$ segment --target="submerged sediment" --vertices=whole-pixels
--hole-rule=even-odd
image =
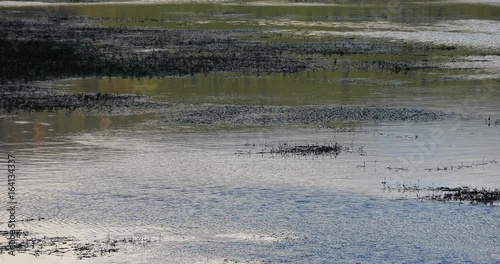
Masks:
[[[25,18],[0,18],[0,73],[0,83],[16,81],[29,81],[76,77],[93,77],[97,76],[138,78],[145,77],[185,76],[200,73],[231,71],[252,74],[282,73],[286,74],[319,69],[405,73],[410,71],[435,67],[423,59],[407,61],[382,60],[378,57],[370,57],[365,60],[352,60],[345,56],[358,54],[371,55],[384,54],[399,55],[415,50],[425,50],[429,48],[384,40],[354,39],[338,39],[334,41],[310,41],[298,43],[282,43],[261,41],[254,37],[269,33],[262,29],[193,30],[179,29],[165,29],[154,27],[103,27],[99,24],[110,22],[109,19],[72,16],[55,16],[44,20]]]
[[[301,124],[318,124],[336,121],[364,121],[387,122],[401,121],[418,122],[424,122],[449,119],[455,118],[460,116],[459,114],[428,110],[399,107],[357,106],[299,106],[295,107],[287,106],[252,106],[230,105],[176,105],[178,106],[168,108],[162,115],[162,120],[167,123],[197,125],[278,125]]]
[[[98,77],[145,78],[191,75],[214,72],[235,72],[247,74],[263,74],[276,73],[289,74],[309,70],[328,69],[326,70],[389,72],[393,74],[404,74],[414,70],[434,67],[425,60],[391,61],[376,56],[363,59],[350,59],[348,55],[374,55],[387,54],[396,55],[420,49],[424,52],[428,47],[381,40],[359,39],[338,39],[334,41],[290,43],[267,42],[250,38],[267,33],[262,29],[189,30],[183,29],[167,29],[155,27],[102,27],[102,23],[109,22],[109,18],[96,18],[73,16],[55,16],[42,20],[31,18],[0,18],[0,90],[0,112],[71,110],[82,108],[88,110],[111,109],[121,107],[162,113],[162,120],[168,123],[206,125],[265,125],[314,124],[341,120],[354,121],[375,121],[379,122],[402,121],[422,122],[454,118],[455,114],[419,109],[355,106],[303,106],[299,107],[212,105],[179,105],[149,101],[135,95],[83,94],[60,93],[52,89],[39,89],[33,81],[67,78]]]
[[[147,101],[145,96],[127,95],[100,93],[68,93],[49,88],[30,85],[4,85],[0,87],[0,113],[36,112],[49,111],[47,112],[62,110],[72,111],[81,110],[88,112],[99,113],[109,113],[111,110],[115,112],[120,109],[134,112],[153,111],[156,107],[154,103]]]
[[[15,236],[16,240],[11,240],[15,243],[0,242],[0,256],[5,253],[15,255],[22,253],[26,253],[37,257],[45,255],[49,255],[56,256],[61,258],[76,255],[78,260],[107,256],[117,252],[122,248],[128,246],[147,246],[155,242],[161,241],[158,239],[147,238],[140,236],[132,237],[114,238],[98,239],[91,241],[83,241],[71,236],[41,236],[29,231],[15,230],[0,230],[0,237],[7,241],[10,237]]]
[[[461,114],[438,111],[400,107],[360,106],[339,106],[325,105],[291,106],[237,105],[223,105],[203,104],[199,105],[170,103],[166,102],[150,101],[146,96],[134,95],[99,93],[71,93],[52,88],[33,85],[2,85],[0,89],[0,113],[7,114],[22,112],[33,112],[66,110],[70,112],[80,110],[96,114],[103,113],[109,115],[124,110],[129,113],[139,113],[152,112],[160,114],[163,122],[171,124],[212,126],[217,125],[229,126],[278,125],[310,125],[323,124],[335,121],[362,121],[385,122],[405,121],[412,122],[425,122],[449,119],[468,116]]]

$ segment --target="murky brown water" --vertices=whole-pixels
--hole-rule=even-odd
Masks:
[[[444,74],[442,78],[436,77],[436,73],[424,73],[420,72],[404,75],[398,75],[355,72],[334,72],[318,71],[290,75],[242,76],[232,73],[219,73],[186,77],[157,79],[100,79],[66,80],[57,82],[71,92],[90,92],[113,93],[142,94],[150,96],[155,100],[180,103],[199,104],[207,103],[218,104],[261,105],[342,105],[346,104],[355,105],[380,105],[438,109],[443,110],[497,116],[500,97],[500,90],[494,88],[499,84],[494,80],[489,79],[471,80],[463,80],[463,75],[459,78],[452,78],[454,74]]]

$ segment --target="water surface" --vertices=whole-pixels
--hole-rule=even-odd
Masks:
[[[288,263],[458,262],[495,263],[500,261],[498,242],[500,207],[416,200],[416,194],[384,190],[382,182],[394,185],[500,187],[499,162],[450,171],[428,169],[500,161],[500,128],[482,119],[413,123],[340,122],[320,127],[197,127],[165,125],[157,115],[89,116],[78,113],[24,113],[13,119],[0,119],[1,151],[16,156],[18,181],[19,219],[44,218],[19,224],[22,229],[31,231],[38,237],[73,236],[84,243],[107,238],[146,237],[156,241],[146,245],[127,244],[108,256],[82,260],[71,254],[61,257],[20,254],[14,258],[3,253],[2,263]],[[48,85],[70,92],[149,94],[151,100],[191,104],[287,105],[376,105],[425,108],[475,114],[500,120],[499,74],[498,69],[499,8],[496,2],[438,1],[427,3],[413,1],[397,4],[390,1],[379,4],[344,2],[298,3],[261,1],[212,3],[71,4],[23,7],[2,5],[0,15],[15,17],[47,13],[98,18],[89,22],[102,26],[138,26],[172,29],[258,29],[259,41],[279,42],[326,41],[354,37],[370,41],[407,42],[434,48],[429,50],[414,50],[399,54],[353,54],[331,57],[340,63],[380,60],[401,62],[428,61],[433,67],[396,73],[384,71],[355,69],[323,70],[284,75],[252,75],[232,72],[154,79],[97,78],[53,80]],[[284,142],[291,144],[309,144],[335,142],[363,152],[342,153],[337,157],[286,157],[256,154]],[[0,219],[6,219],[6,211],[2,210]],[[7,198],[2,194],[0,203],[5,204]]]

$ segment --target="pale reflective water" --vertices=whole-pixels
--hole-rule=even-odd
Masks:
[[[334,132],[330,129],[298,128],[275,128],[201,131],[195,128],[166,128],[154,121],[139,124],[119,125],[108,130],[86,129],[77,133],[52,137],[36,142],[22,142],[3,144],[10,151],[16,154],[19,182],[19,217],[46,217],[46,221],[25,223],[26,228],[42,234],[72,235],[82,239],[132,236],[138,234],[163,239],[146,247],[128,247],[111,257],[92,259],[89,263],[135,263],[147,260],[152,263],[191,263],[195,261],[220,263],[224,259],[300,262],[359,261],[393,261],[400,258],[409,261],[461,261],[488,262],[498,261],[499,251],[493,241],[498,241],[498,207],[473,206],[416,201],[413,194],[383,192],[381,182],[418,182],[423,186],[499,186],[498,163],[452,172],[428,172],[424,169],[447,164],[471,163],[499,157],[498,141],[500,137],[500,129],[486,126],[482,121],[412,124],[358,124],[353,127],[359,132]],[[354,142],[355,147],[363,146],[366,154],[346,153],[333,157],[273,157],[266,155],[235,155],[237,150],[254,150],[283,141],[299,144],[335,140],[343,144]],[[405,166],[409,171],[395,172],[386,168]],[[28,124],[18,123],[7,126],[19,128]],[[393,200],[407,196],[409,200]]]

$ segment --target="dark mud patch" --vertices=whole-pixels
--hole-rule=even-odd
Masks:
[[[35,80],[40,80],[58,78],[62,78],[72,76],[83,76],[85,72],[90,75],[102,71],[101,66],[95,65],[91,65],[88,61],[96,61],[97,51],[87,47],[88,54],[84,56],[77,51],[74,44],[69,42],[60,42],[49,39],[28,39],[24,38],[20,39],[12,38],[0,38],[0,84],[3,84],[14,81],[27,82]]]
[[[419,109],[401,108],[394,107],[358,106],[301,106],[297,107],[279,106],[248,106],[226,105],[180,105],[170,108],[162,115],[162,120],[167,123],[189,125],[241,125],[245,126],[260,125],[262,126],[300,124],[308,125],[321,124],[338,121],[363,121],[386,122],[404,121],[411,122],[424,122],[442,120],[455,118],[460,116],[459,114]]]
[[[369,57],[365,60],[351,59],[346,55],[375,55],[380,54],[403,55],[417,48],[410,45],[380,40],[354,39],[339,39],[327,42],[279,43],[253,40],[258,36],[267,33],[262,29],[230,30],[202,30],[162,29],[155,27],[104,27],[100,25],[111,19],[68,16],[56,16],[43,19],[15,18],[0,18],[0,83],[55,79],[73,77],[93,77],[97,76],[138,78],[149,77],[182,76],[213,72],[241,72],[246,74],[293,73],[309,70],[328,69],[346,71],[367,71],[401,73],[434,67],[422,60],[395,61]]]
[[[258,126],[303,125],[322,125],[337,121],[359,121],[392,122],[397,121],[420,122],[435,121],[468,116],[452,113],[419,109],[367,106],[300,106],[296,107],[280,106],[211,105],[207,104],[201,105],[177,104],[150,101],[146,96],[102,93],[69,93],[53,88],[34,85],[15,85],[9,84],[0,86],[0,113],[7,117],[10,113],[52,111],[65,110],[69,112],[82,110],[86,113],[116,115],[151,112],[160,113],[162,121],[169,124],[207,126]]]
[[[62,92],[55,89],[47,88],[31,85],[4,85],[0,87],[0,113],[36,112],[66,110],[70,112],[78,110],[83,110],[88,113],[113,113],[122,110],[128,113],[133,112],[144,112],[151,111],[157,107],[155,103],[148,102],[144,96],[124,95],[101,93],[92,94],[90,93],[79,93],[75,94]]]

